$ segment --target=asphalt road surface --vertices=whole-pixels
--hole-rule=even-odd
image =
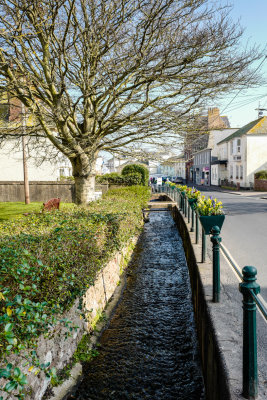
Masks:
[[[241,269],[246,265],[251,265],[256,267],[258,272],[257,280],[261,287],[261,294],[267,303],[267,199],[261,199],[259,193],[259,197],[252,197],[244,195],[238,195],[221,192],[210,191],[204,193],[206,197],[211,196],[218,199],[223,202],[226,218],[221,233],[222,241]]]
[[[244,194],[240,195],[214,191],[204,191],[206,197],[211,196],[218,199],[223,202],[226,218],[221,232],[222,242],[240,268],[240,270],[247,265],[251,265],[256,267],[258,272],[257,277],[257,281],[260,285],[261,289],[261,295],[264,300],[264,304],[267,309],[267,199],[261,199],[261,194],[250,196]],[[257,320],[258,358],[258,366],[261,379],[265,387],[267,382],[267,324],[262,315],[258,311]],[[223,256],[221,256],[221,263],[227,263]],[[238,293],[238,278],[236,278]],[[231,267],[228,265],[230,274]]]

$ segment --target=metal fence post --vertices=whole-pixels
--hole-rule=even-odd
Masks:
[[[190,223],[191,215],[191,208],[189,203],[187,199],[187,203],[188,215],[188,223]]]
[[[187,200],[185,196],[184,197],[184,216],[187,217]]]
[[[196,222],[195,220],[196,224],[195,223],[196,227],[196,239],[195,237],[196,241],[196,244],[200,243],[199,242],[199,222],[198,215],[196,212]]]
[[[189,231],[194,232],[195,218],[195,212],[193,208],[192,209],[192,217],[191,230]]]
[[[202,227],[202,262],[203,264],[206,260],[206,237],[204,229]]]
[[[247,399],[256,399],[258,395],[258,379],[257,356],[257,342],[256,319],[256,304],[251,294],[252,290],[257,295],[260,291],[260,287],[256,282],[257,269],[252,266],[245,266],[242,271],[243,275],[243,282],[239,284],[239,289],[243,296],[243,390],[242,394]]]
[[[218,226],[214,226],[211,231],[212,236],[211,237],[211,241],[213,245],[213,298],[213,302],[219,302],[220,300],[220,247],[221,237],[219,236],[220,232],[220,228]]]

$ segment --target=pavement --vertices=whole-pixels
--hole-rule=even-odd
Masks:
[[[267,199],[267,191],[263,191],[245,190],[234,190],[226,189],[216,186],[212,185],[208,186],[200,185],[194,185],[191,183],[186,185],[190,187],[194,187],[197,189],[202,192],[209,191],[215,191],[233,194],[233,195],[237,195],[247,197]]]

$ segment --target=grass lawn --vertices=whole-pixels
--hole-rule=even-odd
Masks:
[[[23,202],[0,202],[0,221],[1,221],[13,218],[18,218],[22,217],[24,213],[38,212],[41,211],[43,203],[41,202],[33,202],[27,205]],[[65,209],[70,207],[74,204],[72,203],[60,203],[60,209],[64,210]]]

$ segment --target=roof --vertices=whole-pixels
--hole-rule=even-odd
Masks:
[[[200,150],[192,154],[194,155],[205,152],[206,151],[210,151],[213,149],[211,148],[207,147],[205,148]]]
[[[173,162],[181,160],[185,158],[185,157],[184,153],[180,154],[178,156],[174,156],[170,157],[166,160],[164,161],[168,161]]]
[[[250,135],[267,134],[267,117],[262,117],[258,119],[251,122],[239,129],[235,132],[223,140],[218,143],[219,144],[225,143],[235,138],[240,137],[244,135]]]

